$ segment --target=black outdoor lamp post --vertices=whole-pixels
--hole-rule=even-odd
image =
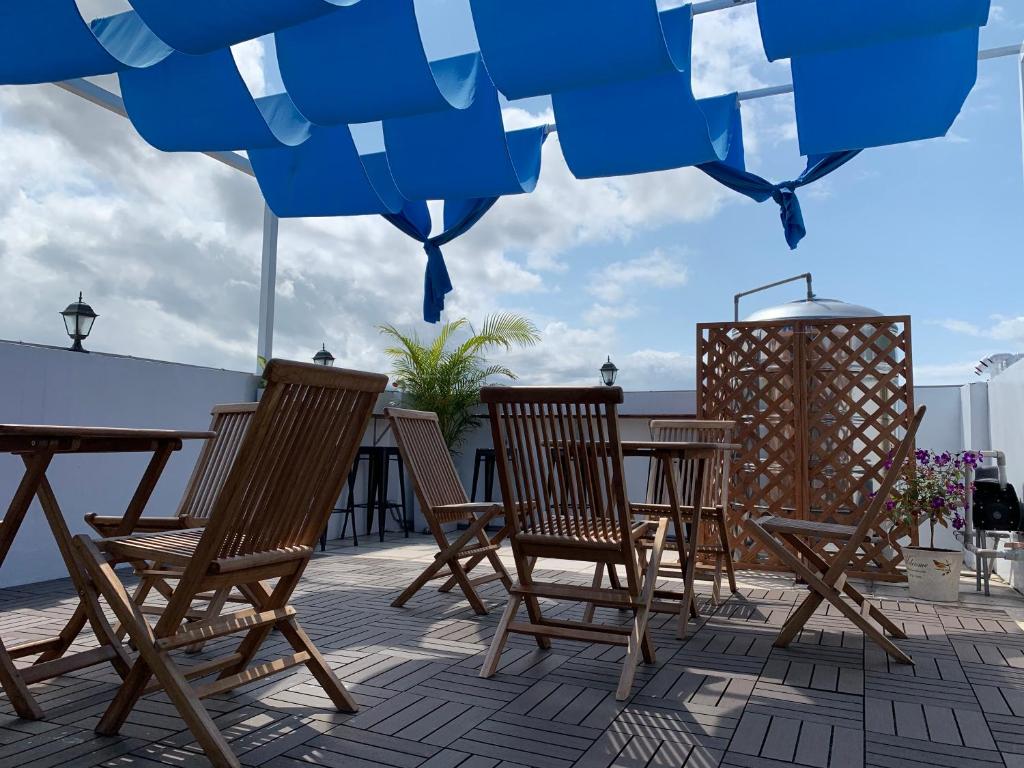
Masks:
[[[321,350],[317,352],[312,359],[313,359],[314,364],[320,365],[325,367],[332,366],[335,360],[334,356],[328,351],[326,349],[324,343]]]
[[[60,313],[63,318],[68,336],[73,340],[72,351],[87,352],[82,345],[82,341],[89,336],[95,319],[99,316],[94,312],[91,306],[83,302],[81,291],[77,300]]]
[[[612,363],[609,356],[606,363],[601,366],[600,372],[602,383],[606,386],[614,386],[618,372],[618,368]]]

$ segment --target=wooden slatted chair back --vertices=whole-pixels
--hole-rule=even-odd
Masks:
[[[311,552],[345,483],[378,396],[386,388],[387,376],[278,360],[272,360],[265,369],[266,388],[230,472],[213,507],[210,524],[206,527],[191,564],[204,571],[211,561],[257,555],[287,555],[289,551]]]
[[[385,414],[389,420],[406,469],[410,476],[422,511],[429,524],[442,523],[465,519],[465,512],[458,512],[448,516],[435,514],[435,510],[440,506],[465,503],[469,501],[440,428],[437,415],[431,412],[392,408],[385,408]]]
[[[735,421],[681,419],[657,419],[650,422],[651,439],[656,441],[670,442],[732,443],[735,426]],[[730,451],[724,451],[713,461],[709,462],[711,472],[706,471],[701,495],[703,508],[722,508],[728,497],[728,484],[730,464]],[[682,505],[691,507],[695,505],[697,495],[695,485],[698,470],[697,459],[678,462],[678,497]],[[648,475],[648,500],[655,503],[667,503],[667,491],[665,487],[665,474],[662,462],[651,461]]]
[[[178,516],[195,522],[208,519],[218,495],[226,480],[233,465],[257,407],[257,403],[217,404],[211,411],[210,430],[218,433],[216,438],[205,442],[191,475],[177,512]]]
[[[926,406],[919,406],[902,440],[886,460],[882,480],[878,489],[876,489],[866,510],[849,541],[839,551],[834,560],[837,566],[849,562],[870,535],[881,523],[883,518],[888,512],[885,505],[890,496],[895,483],[903,473],[908,459],[913,451],[917,433],[926,411]]]
[[[533,542],[549,541],[552,547],[570,547],[574,543],[622,550],[622,562],[632,563],[635,554],[630,543],[631,518],[624,488],[623,458],[617,420],[617,407],[622,401],[622,390],[617,387],[574,388],[484,387],[480,398],[488,407],[506,518],[512,524],[514,549],[520,537],[527,536]],[[632,588],[636,567],[627,568]]]

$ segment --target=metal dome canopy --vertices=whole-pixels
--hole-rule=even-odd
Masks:
[[[785,320],[832,319],[855,317],[875,317],[884,316],[881,312],[865,306],[849,303],[840,300],[814,297],[810,299],[802,299],[756,311],[745,318],[745,321],[762,322]]]

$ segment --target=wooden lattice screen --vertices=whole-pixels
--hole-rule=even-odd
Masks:
[[[779,561],[741,533],[739,522],[745,514],[769,515],[853,525],[870,492],[877,486],[883,463],[902,435],[913,412],[910,316],[705,324],[697,325],[698,417],[737,420],[740,455],[732,464],[730,499],[737,566],[781,570]],[[903,579],[896,567],[903,558],[897,540],[908,537],[916,544],[918,533],[885,520],[877,533],[896,545],[878,545],[854,562],[856,575],[885,580]]]

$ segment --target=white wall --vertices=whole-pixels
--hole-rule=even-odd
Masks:
[[[1020,494],[1024,480],[1024,363],[1018,363],[1005,370],[988,383],[988,402],[990,421],[991,448],[1004,451],[1007,458],[1007,477]],[[997,561],[996,566],[998,572],[1020,591],[1024,584],[1024,562]]]
[[[6,374],[0,378],[0,422],[195,429],[208,427],[210,407],[216,403],[253,401],[257,377],[250,374],[92,353],[85,354],[59,349],[0,341],[0,368]],[[151,454],[107,454],[55,456],[48,475],[73,534],[87,532],[82,517],[89,512],[116,516],[124,511]],[[34,503],[0,572],[0,587],[67,576],[38,504]],[[198,442],[191,442],[172,457],[152,497],[148,514],[173,515],[199,449]],[[0,493],[7,504],[23,474],[21,459],[3,453],[0,457]]]
[[[257,378],[250,374],[100,354],[81,354],[59,349],[0,341],[0,364],[7,375],[0,380],[0,422],[204,429],[208,424],[210,407],[216,403],[253,400]],[[122,514],[149,457],[140,455],[57,456],[49,474],[72,532],[87,532],[82,520],[85,513]],[[966,448],[988,448],[988,395],[983,384],[966,387],[920,387],[915,390],[916,401],[930,408],[918,440],[920,447],[954,451]],[[65,576],[65,572],[40,510],[34,504],[0,573],[0,587]],[[1011,476],[1018,485],[1024,478],[1024,432],[1014,428],[1024,416],[1024,365],[1019,372],[1010,369],[992,384],[993,446],[1006,449],[1011,458]],[[693,415],[697,394],[692,391],[629,392],[622,407],[622,432],[624,439],[644,439],[648,434],[647,421],[651,416]],[[172,457],[146,514],[172,515],[198,452],[199,443],[192,443]],[[484,419],[481,427],[470,434],[455,462],[469,491],[476,447],[490,447],[489,427]],[[0,454],[0,491],[9,500],[21,476],[21,460]],[[641,460],[626,463],[630,496],[639,499],[645,491],[647,467]],[[385,429],[380,420],[368,430],[364,443],[368,444]],[[377,411],[399,398],[392,392],[382,396]],[[342,520],[337,515],[331,523],[331,536],[336,535]],[[356,490],[357,501],[363,500],[362,476]],[[389,434],[380,437],[380,444],[394,444]],[[423,530],[422,517],[416,514],[416,529]],[[399,495],[396,482],[389,496]]]

